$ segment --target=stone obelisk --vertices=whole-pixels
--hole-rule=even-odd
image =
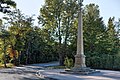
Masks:
[[[78,14],[78,27],[77,40],[77,54],[75,56],[75,62],[73,70],[76,70],[80,68],[81,69],[86,67],[85,62],[85,58],[83,44],[83,27],[82,14],[82,7],[81,9],[82,5],[82,0],[79,1],[80,8]]]
[[[70,73],[75,74],[73,73],[77,74],[75,73],[80,74],[87,74],[95,72],[99,72],[93,69],[89,69],[91,68],[86,67],[85,60],[84,50],[83,41],[83,27],[82,14],[82,4],[83,0],[78,0],[78,2],[80,6],[80,8],[78,14],[78,27],[77,40],[77,54],[75,56],[75,63],[73,68],[69,70],[65,70],[67,71],[62,73]]]
[[[80,6],[80,8],[78,14],[78,28],[77,41],[77,54],[75,56],[75,62],[74,66],[70,71],[70,72],[83,74],[87,74],[95,72],[99,72],[93,69],[89,69],[91,68],[86,67],[85,60],[84,50],[83,39],[83,27],[82,14],[82,4],[83,0],[78,0],[78,2]]]

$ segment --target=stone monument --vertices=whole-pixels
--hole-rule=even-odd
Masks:
[[[82,14],[82,4],[83,0],[78,0],[78,5],[79,3],[80,7],[78,14],[78,28],[77,41],[77,54],[75,56],[75,63],[73,68],[69,70],[64,70],[66,71],[62,73],[72,73],[75,74],[73,73],[82,74],[87,74],[95,72],[99,72],[93,69],[89,69],[91,68],[86,67],[85,60],[84,50],[83,45],[83,27]]]

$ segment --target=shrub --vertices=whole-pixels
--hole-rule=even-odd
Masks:
[[[70,59],[67,57],[66,56],[64,63],[64,65],[68,68],[72,68],[73,66],[73,59],[71,57]]]

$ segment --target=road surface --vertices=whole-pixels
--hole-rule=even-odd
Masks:
[[[45,67],[52,66],[57,66],[58,64],[58,62],[54,62],[52,63],[36,64],[29,65],[22,67],[8,68],[4,69],[0,69],[0,80],[42,80],[40,79],[46,77],[48,78],[44,80],[120,80],[120,71],[116,71],[104,70],[98,70],[101,72],[87,75],[80,75],[76,74],[78,75],[72,74],[61,74],[60,72],[64,71],[64,69],[49,69]]]

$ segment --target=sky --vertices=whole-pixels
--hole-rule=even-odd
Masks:
[[[104,18],[103,19],[106,25],[107,23],[107,22],[109,18],[109,17],[113,17],[114,15],[116,22],[118,19],[119,17],[120,19],[120,6],[119,8],[120,4],[119,6],[120,0],[84,0],[83,4],[86,5],[92,3],[94,3],[98,5],[100,10],[100,16]],[[39,11],[42,6],[43,4],[44,6],[44,1],[46,0],[12,0],[15,1],[17,4],[17,8],[21,10],[23,14],[24,12],[26,15],[30,15],[30,16],[34,14],[35,14],[35,19],[37,19],[38,14],[39,16]],[[37,24],[37,21],[34,23]]]

